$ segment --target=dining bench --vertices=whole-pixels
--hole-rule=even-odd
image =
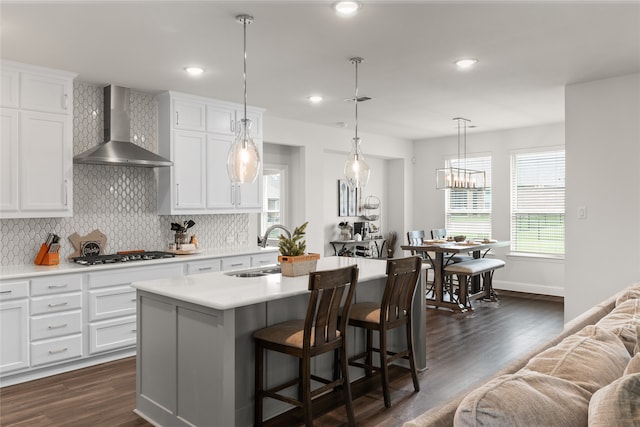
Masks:
[[[495,301],[497,300],[495,292],[492,285],[492,279],[495,270],[505,266],[505,262],[498,259],[493,259],[482,258],[446,265],[443,270],[445,274],[450,277],[454,275],[458,277],[459,285],[459,294],[458,296],[462,311],[473,310],[471,304],[471,300],[482,298],[483,300]],[[482,276],[483,287],[478,291],[470,294],[469,287],[471,279],[476,276]]]

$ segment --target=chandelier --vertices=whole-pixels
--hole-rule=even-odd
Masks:
[[[486,185],[486,176],[485,171],[475,170],[467,168],[466,148],[466,137],[468,124],[470,120],[459,117],[452,120],[457,121],[457,158],[455,162],[451,161],[448,167],[436,170],[436,189],[450,189],[479,190],[484,189]]]

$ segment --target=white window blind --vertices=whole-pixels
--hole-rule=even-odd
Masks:
[[[445,227],[449,236],[462,235],[472,239],[491,238],[491,156],[470,157],[465,160],[454,159],[447,162],[447,167],[458,167],[486,172],[486,188],[482,190],[448,189],[445,196]]]
[[[555,150],[553,151],[521,153],[512,155],[511,179],[511,250],[515,252],[521,252],[560,255],[564,255],[565,215],[565,150]]]

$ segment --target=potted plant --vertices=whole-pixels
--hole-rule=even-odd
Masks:
[[[321,256],[318,254],[305,254],[306,248],[306,242],[304,238],[308,221],[303,224],[295,228],[290,238],[280,234],[278,247],[281,255],[277,258],[281,266],[281,271],[283,276],[298,276],[307,274],[316,270],[317,261]]]

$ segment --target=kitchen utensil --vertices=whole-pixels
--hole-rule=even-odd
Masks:
[[[188,220],[186,223],[186,226],[185,231],[194,226],[195,224],[196,223],[192,220]]]
[[[171,231],[180,231],[182,230],[182,226],[180,224],[176,223],[171,223]]]

